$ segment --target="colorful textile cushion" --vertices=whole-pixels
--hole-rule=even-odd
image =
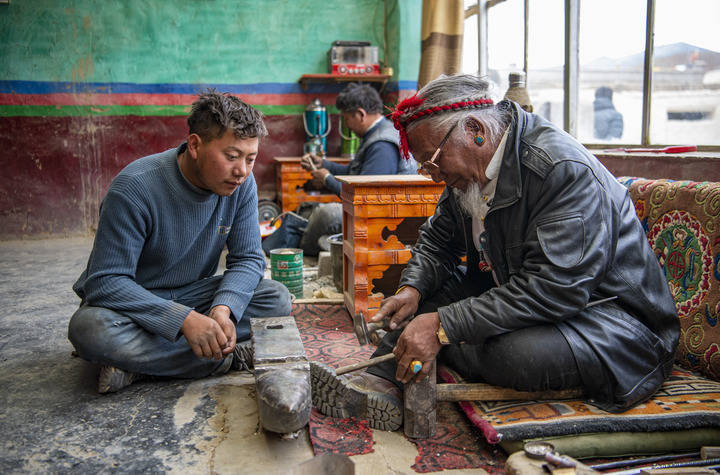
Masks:
[[[565,400],[465,401],[459,403],[462,411],[482,432],[488,442],[492,443],[563,437],[567,440],[574,436],[593,434],[622,434],[668,433],[667,440],[657,440],[650,451],[657,450],[661,453],[675,444],[686,443],[688,438],[706,444],[714,444],[720,436],[720,383],[675,366],[670,377],[652,398],[622,413],[609,413],[581,400]],[[622,455],[621,447],[608,447],[601,449],[596,446],[593,453],[588,447],[577,450],[562,452],[573,456],[588,455],[607,456]],[[445,383],[464,383],[461,377],[451,369],[441,365],[438,369],[438,379]]]
[[[663,269],[675,302],[681,324],[681,335],[676,357],[677,364],[720,381],[720,326],[717,319],[720,314],[720,183],[661,180],[650,180],[639,178],[622,177],[617,179],[628,188],[638,216],[646,232],[649,242]]]

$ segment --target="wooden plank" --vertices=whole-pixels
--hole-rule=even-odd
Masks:
[[[422,439],[432,437],[436,431],[436,417],[438,394],[436,394],[436,379],[435,360],[430,363],[425,363],[431,365],[430,371],[427,377],[419,381],[415,378],[404,386],[404,432],[407,437]]]
[[[295,299],[292,303],[299,304],[312,304],[333,305],[341,305],[345,302],[342,298],[303,298],[301,299]]]
[[[287,156],[285,157],[273,157],[273,160],[279,163],[300,163],[302,156]],[[327,160],[339,163],[349,163],[352,159],[345,157],[326,157]]]
[[[435,184],[432,179],[422,175],[416,174],[412,174],[410,175],[339,175],[335,177],[338,181],[352,185],[357,185],[370,184],[374,186],[381,186],[386,183],[393,186],[400,185],[414,185]]]
[[[437,399],[443,401],[495,401],[518,400],[538,400],[561,399],[576,399],[582,397],[583,393],[582,389],[574,389],[555,391],[541,391],[533,392],[519,391],[512,389],[480,383],[465,384],[439,384],[437,387]]]

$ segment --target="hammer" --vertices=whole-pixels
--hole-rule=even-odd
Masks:
[[[309,164],[313,171],[315,171],[318,169],[317,168],[312,157],[311,158],[311,154],[306,154],[301,157],[301,161],[307,158],[307,160]]]
[[[389,317],[384,319],[379,323],[373,322],[367,323],[362,312],[353,315],[353,327],[357,338],[360,345],[370,344],[371,343],[377,346],[381,338],[377,332],[389,324],[390,319]]]
[[[353,315],[353,326],[355,333],[360,345],[370,344],[371,343],[377,346],[382,338],[378,333],[378,331],[383,329],[390,323],[390,317],[386,317],[378,323],[374,322],[367,323],[364,318],[363,313],[361,312]],[[618,297],[616,296],[612,296],[610,297],[601,299],[589,302],[584,306],[587,308],[614,300]]]
[[[361,369],[379,364],[383,362],[391,360],[395,358],[395,356],[392,352],[384,355],[373,358],[357,363],[341,367],[334,370],[337,376]],[[416,360],[411,362],[411,367],[414,373],[418,373],[422,368],[422,363]]]

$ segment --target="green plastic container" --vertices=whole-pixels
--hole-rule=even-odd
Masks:
[[[359,137],[346,126],[344,120],[341,119],[341,157],[346,157],[353,158],[358,150],[360,141]]]
[[[304,290],[302,283],[298,286],[287,286],[289,292],[295,296],[295,298],[299,299],[303,298]]]
[[[285,285],[292,294],[297,298],[303,298],[303,253],[302,249],[290,248],[279,248],[270,251],[271,269],[271,278]]]

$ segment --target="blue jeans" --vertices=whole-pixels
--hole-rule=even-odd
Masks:
[[[149,375],[184,378],[200,378],[213,374],[221,374],[228,370],[233,358],[229,356],[220,361],[196,357],[182,334],[176,341],[169,341],[163,337],[149,332],[125,315],[106,308],[81,305],[71,318],[67,335],[80,357],[92,363],[113,366],[127,371]],[[286,287],[276,281],[261,279],[244,314],[237,317],[236,329],[237,343],[250,338],[250,317],[261,318],[290,315],[291,311],[291,297]],[[172,291],[172,300],[193,308],[198,312],[207,314],[214,294],[223,276],[214,276]]]
[[[320,203],[312,212],[310,216],[306,227],[299,244],[305,255],[312,256],[317,256],[320,251],[329,249],[329,246],[322,248],[318,241],[321,236],[328,236],[342,232],[342,203]]]

